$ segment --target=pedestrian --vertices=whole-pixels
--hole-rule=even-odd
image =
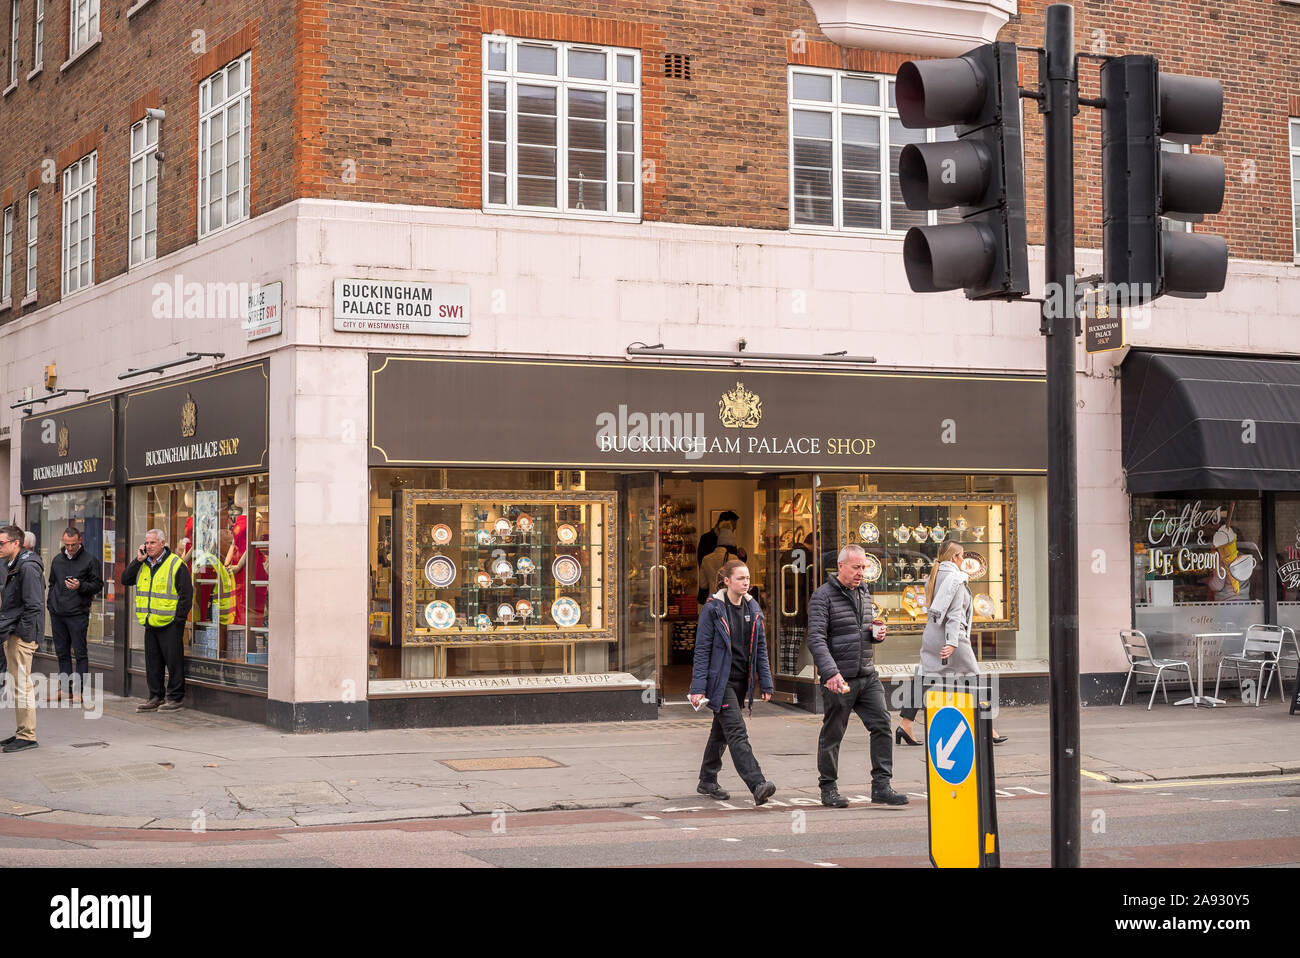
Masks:
[[[24,533],[23,542],[23,548],[30,551],[36,552],[37,546],[37,538],[34,532],[28,531]]]
[[[694,708],[706,703],[715,715],[701,766],[698,792],[723,801],[731,796],[717,784],[724,749],[729,749],[737,771],[752,794],[756,805],[763,805],[776,792],[776,785],[766,780],[752,751],[741,710],[747,696],[751,717],[756,683],[764,703],[770,701],[774,688],[768,664],[763,616],[756,601],[748,593],[751,573],[740,560],[728,560],[720,570],[721,587],[700,610],[696,636],[694,667],[689,699]]]
[[[702,534],[697,545],[698,601],[702,606],[707,600],[711,591],[717,587],[714,576],[705,577],[702,567],[706,557],[713,553],[721,546],[728,553],[733,552],[737,544],[736,531],[739,521],[738,514],[730,510],[726,510],[721,513],[711,529]]]
[[[98,569],[99,561],[82,547],[82,533],[71,523],[61,536],[63,548],[51,560],[46,606],[50,614],[51,630],[60,672],[59,687],[55,692],[56,699],[69,698],[73,705],[79,704],[88,678],[88,661],[86,639],[93,598],[103,590],[104,582]]]
[[[941,545],[927,581],[925,593],[927,614],[926,626],[922,637],[920,673],[925,676],[974,676],[980,671],[971,643],[970,632],[973,616],[973,600],[968,583],[969,576],[959,568],[965,551],[959,543],[949,540]],[[999,736],[996,729],[991,729],[993,744],[1001,744],[1007,740],[1007,736]],[[918,708],[914,707],[901,713],[902,718],[910,720],[917,714]]]
[[[167,547],[165,533],[159,529],[150,529],[134,560],[123,570],[122,585],[136,587],[135,606],[137,620],[145,627],[144,643],[149,700],[137,707],[137,711],[174,711],[182,708],[185,694],[183,644],[184,628],[192,605],[193,593],[190,574],[184,562]]]
[[[4,565],[6,576],[0,595],[0,639],[3,643],[6,668],[13,691],[16,714],[16,733],[0,741],[0,751],[7,753],[38,747],[36,736],[36,716],[31,671],[33,655],[44,632],[44,571],[39,555],[23,547],[24,531],[16,525],[0,526],[0,560]]]
[[[824,696],[825,707],[818,748],[819,783],[823,805],[842,809],[849,804],[837,789],[839,749],[852,713],[856,713],[869,731],[872,772],[871,802],[876,804],[909,805],[908,797],[892,789],[892,726],[887,709],[885,693],[873,661],[873,643],[885,640],[886,624],[875,616],[874,601],[863,581],[866,564],[865,551],[853,543],[839,550],[836,573],[812,594],[809,605],[807,645],[829,694]]]

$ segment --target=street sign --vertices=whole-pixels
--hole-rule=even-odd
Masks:
[[[940,868],[966,868],[995,867],[999,864],[991,739],[988,718],[978,718],[982,703],[988,700],[988,690],[960,683],[953,686],[928,688],[925,695],[929,834],[931,863]]]
[[[1112,306],[1105,302],[1093,300],[1085,303],[1085,347],[1087,353],[1095,353],[1119,349],[1125,346],[1126,332],[1123,310],[1120,306]]]

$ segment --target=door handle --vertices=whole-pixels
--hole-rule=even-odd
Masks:
[[[798,610],[797,577],[795,581],[794,598],[795,606],[793,610],[787,609],[785,583],[786,585],[786,570],[790,570],[794,569],[794,564],[788,564],[780,566],[781,603],[781,610],[783,615],[787,617],[791,617],[798,614]]]
[[[667,618],[667,608],[666,595],[668,587],[668,570],[666,565],[661,564],[650,567],[655,580],[652,584],[652,617],[662,620]],[[659,588],[660,576],[662,576],[662,588]],[[655,572],[661,570],[660,574]]]

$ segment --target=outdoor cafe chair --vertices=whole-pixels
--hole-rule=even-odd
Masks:
[[[1134,674],[1145,674],[1154,675],[1156,679],[1148,706],[1149,711],[1152,707],[1157,689],[1163,691],[1165,703],[1168,703],[1167,685],[1162,685],[1164,671],[1168,669],[1182,669],[1187,672],[1189,685],[1192,685],[1192,675],[1189,664],[1185,661],[1169,659],[1157,659],[1152,656],[1147,638],[1141,630],[1120,630],[1120,638],[1130,666],[1119,704],[1123,705],[1130,682]]]
[[[1239,685],[1243,668],[1251,672],[1259,670],[1254,704],[1257,708],[1270,691],[1274,676],[1278,677],[1280,693],[1285,701],[1285,693],[1280,675],[1281,653],[1288,629],[1275,625],[1252,624],[1247,629],[1244,646],[1240,654],[1224,656],[1220,661],[1216,678],[1215,695],[1216,699],[1224,665],[1232,667]],[[1268,683],[1259,694],[1265,671],[1268,671]],[[1243,688],[1242,693],[1244,702],[1245,692]]]

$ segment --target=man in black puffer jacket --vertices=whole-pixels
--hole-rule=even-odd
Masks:
[[[879,638],[873,638],[874,603],[863,581],[867,557],[860,546],[850,544],[839,552],[837,573],[815,591],[809,603],[807,644],[827,691],[818,751],[819,786],[823,805],[842,808],[850,804],[837,790],[839,748],[851,715],[856,712],[870,733],[870,752],[872,763],[872,803],[906,806],[908,798],[892,789],[892,729],[883,688],[873,662],[873,643],[884,640],[885,625],[878,622]]]
[[[62,535],[62,548],[51,560],[47,601],[53,639],[60,670],[60,688],[56,693],[61,697],[70,699],[74,705],[79,703],[88,678],[88,664],[86,638],[93,599],[105,586],[98,568],[100,560],[83,549],[81,532],[71,524]]]

